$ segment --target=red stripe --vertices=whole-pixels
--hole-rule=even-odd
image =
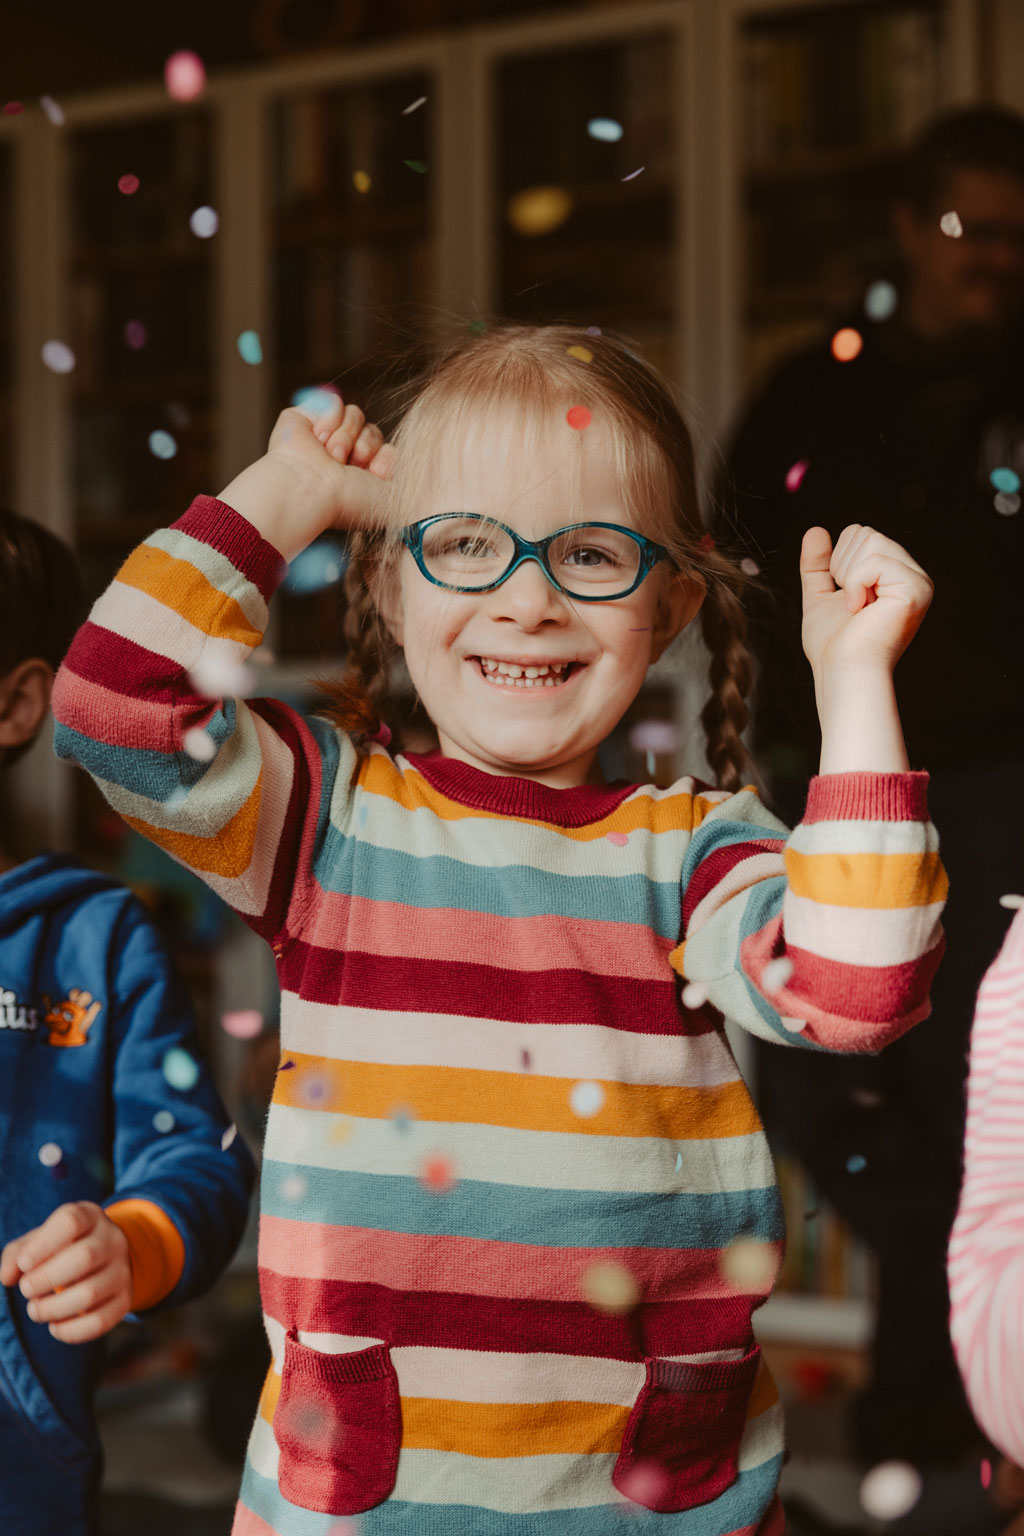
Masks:
[[[179,698],[179,689],[185,675],[175,662],[87,619],[78,631],[66,658],[65,666],[78,675],[119,694],[129,694],[135,699],[169,706]]]
[[[312,873],[313,857],[322,793],[322,763],[316,742],[307,723],[287,704],[271,698],[260,698],[249,701],[250,710],[265,721],[292,753],[294,764],[291,791],[282,829],[273,861],[273,870],[264,914],[255,918],[240,914],[254,930],[272,942],[284,930],[292,903],[304,909],[315,883]],[[333,959],[335,970],[341,970],[341,956],[335,953]]]
[[[450,1013],[473,1017],[504,1018],[528,1023],[601,1025],[629,1032],[684,1036],[713,1032],[714,1020],[700,1011],[678,1009],[676,979],[672,976],[663,983],[591,974],[583,970],[556,969],[527,972],[465,962],[427,960],[346,950],[342,967],[337,951],[292,940],[282,958],[278,973],[282,989],[317,1003],[409,1012]]]
[[[886,773],[852,772],[815,777],[811,779],[802,824],[834,819],[854,819],[884,821],[928,821],[927,792],[929,777],[926,772]]]
[[[807,950],[787,944],[784,955],[794,964],[793,975],[782,990],[771,997],[779,1013],[802,1017],[801,1009],[808,1007],[854,1020],[875,1023],[899,1017],[925,1004],[944,948],[940,942],[918,959],[887,966],[868,966],[826,959]],[[742,968],[758,983],[765,964],[772,959],[771,949],[764,945],[762,932],[756,932],[741,943]]]
[[[201,495],[196,497],[185,514],[172,525],[174,530],[183,532],[208,545],[222,554],[256,586],[265,600],[269,600],[285,575],[286,564],[279,551],[259,534],[255,527],[226,504],[210,496]]]
[[[305,1279],[259,1270],[263,1310],[287,1328],[384,1339],[391,1347],[409,1346],[563,1354],[641,1362],[646,1355],[663,1355],[746,1347],[751,1334],[751,1299],[743,1296],[642,1304],[625,1316],[604,1316],[585,1302],[555,1303],[460,1294],[395,1291],[381,1285]]]
[[[693,874],[683,894],[682,913],[682,932],[686,932],[692,914],[701,901],[726,877],[731,870],[746,859],[760,855],[766,852],[781,853],[785,847],[785,841],[781,839],[747,840],[719,848],[703,859]],[[784,873],[780,867],[780,876]]]

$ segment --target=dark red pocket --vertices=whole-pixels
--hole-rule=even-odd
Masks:
[[[734,1483],[738,1475],[738,1451],[760,1358],[760,1347],[756,1345],[743,1359],[692,1364],[648,1358],[645,1384],[630,1415],[613,1474],[614,1485],[631,1500],[659,1512],[679,1512],[714,1500]]]
[[[281,1393],[274,1413],[273,1430],[280,1452],[278,1481],[282,1494],[289,1502],[306,1509],[332,1515],[356,1514],[384,1502],[395,1485],[401,1436],[401,1414],[397,1377],[385,1344],[349,1353],[324,1353],[302,1344],[294,1330],[287,1335]]]

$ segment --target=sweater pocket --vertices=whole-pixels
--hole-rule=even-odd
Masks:
[[[273,1431],[280,1453],[278,1481],[283,1497],[301,1508],[331,1515],[350,1515],[367,1510],[385,1501],[395,1485],[401,1436],[401,1415],[397,1377],[386,1344],[348,1353],[324,1353],[302,1344],[294,1329],[287,1334],[281,1392],[273,1417]]]
[[[743,1359],[690,1364],[648,1357],[645,1383],[630,1415],[613,1474],[614,1485],[631,1501],[660,1512],[679,1512],[710,1502],[726,1491],[738,1478],[738,1452],[760,1359],[760,1348],[757,1344]]]

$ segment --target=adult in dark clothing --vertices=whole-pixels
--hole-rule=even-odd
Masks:
[[[956,113],[932,125],[909,156],[892,221],[905,268],[896,309],[887,320],[851,319],[864,344],[855,359],[841,363],[827,342],[785,363],[749,410],[733,441],[719,537],[739,542],[760,568],[765,589],[755,617],[755,643],[763,663],[755,710],[755,746],[774,805],[793,824],[814,771],[814,698],[800,662],[798,553],[803,530],[819,523],[835,534],[849,522],[867,522],[914,550],[936,583],[933,610],[896,677],[911,762],[931,770],[930,806],[950,879],[946,952],[933,989],[933,1018],[878,1057],[847,1060],[794,1052],[784,1065],[760,1053],[761,1104],[771,1132],[801,1158],[818,1187],[879,1256],[880,1294],[871,1383],[854,1408],[854,1447],[869,1461],[899,1456],[923,1464],[955,1456],[976,1435],[949,1343],[945,1251],[960,1184],[966,1062],[974,995],[1006,929],[999,895],[1020,890],[1024,867],[1024,513],[1012,487],[1024,464],[1024,120],[988,109]],[[867,1160],[860,1172],[847,1171],[852,1153]]]

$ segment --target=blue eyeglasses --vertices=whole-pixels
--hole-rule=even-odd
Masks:
[[[607,601],[631,595],[658,561],[671,561],[666,549],[633,530],[613,523],[595,522],[569,525],[536,542],[524,539],[512,529],[481,514],[455,512],[438,514],[404,528],[402,538],[422,573],[432,583],[447,590],[465,593],[490,591],[500,586],[526,560],[536,560],[555,589],[583,601]]]

